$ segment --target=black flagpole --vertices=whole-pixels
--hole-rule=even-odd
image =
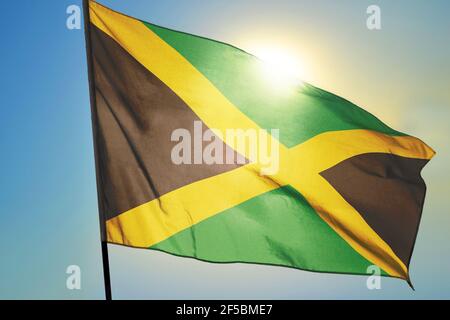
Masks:
[[[103,212],[101,202],[100,191],[102,187],[101,182],[98,163],[97,148],[97,110],[95,94],[94,73],[94,67],[92,55],[91,40],[89,5],[89,0],[83,0],[83,13],[85,33],[86,51],[88,70],[89,87],[90,97],[91,113],[93,136],[94,150],[97,186],[98,202],[98,206],[100,222],[101,243],[103,266],[105,293],[106,300],[112,300],[111,285],[109,265],[108,248],[107,244],[105,220],[102,216]]]

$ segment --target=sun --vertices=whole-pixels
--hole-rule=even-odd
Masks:
[[[300,80],[303,80],[306,76],[306,70],[302,60],[300,57],[289,50],[289,49],[278,46],[259,46],[252,48],[251,53],[263,61],[266,69],[270,73],[277,76]]]

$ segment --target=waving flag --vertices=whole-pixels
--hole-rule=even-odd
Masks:
[[[126,16],[90,1],[90,44],[92,48],[92,80],[95,86],[93,113],[100,212],[104,220],[106,240],[110,243],[159,250],[173,254],[213,262],[243,262],[277,265],[315,271],[366,275],[369,265],[378,265],[385,275],[409,280],[408,269],[423,207],[425,186],[419,172],[434,154],[433,150],[417,138],[395,131],[367,112],[344,99],[305,83],[294,83],[264,72],[264,63],[250,54],[227,44],[164,28]],[[279,130],[279,169],[275,174],[261,175],[262,164],[221,140],[224,153],[238,153],[245,158],[246,162],[222,164],[218,163],[176,164],[171,157],[175,143],[170,137],[179,127],[195,136],[195,123],[200,123],[202,128],[222,132],[230,129]]]

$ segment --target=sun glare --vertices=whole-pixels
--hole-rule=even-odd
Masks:
[[[305,76],[305,68],[300,58],[290,53],[282,48],[272,47],[258,47],[251,51],[252,53],[263,61],[267,72],[274,76],[286,78],[286,80],[291,79],[296,79],[297,82],[301,82],[301,81]]]

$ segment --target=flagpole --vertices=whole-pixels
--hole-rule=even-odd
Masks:
[[[97,110],[95,94],[94,73],[94,68],[91,44],[90,20],[89,5],[89,0],[83,0],[83,12],[85,35],[86,51],[88,70],[88,75],[90,98],[93,139],[97,187],[98,205],[100,225],[101,243],[105,294],[106,300],[112,300],[112,295],[110,275],[108,250],[105,220],[102,216],[103,212],[102,199],[99,192],[102,188],[98,164],[97,139],[98,126],[97,125]]]

